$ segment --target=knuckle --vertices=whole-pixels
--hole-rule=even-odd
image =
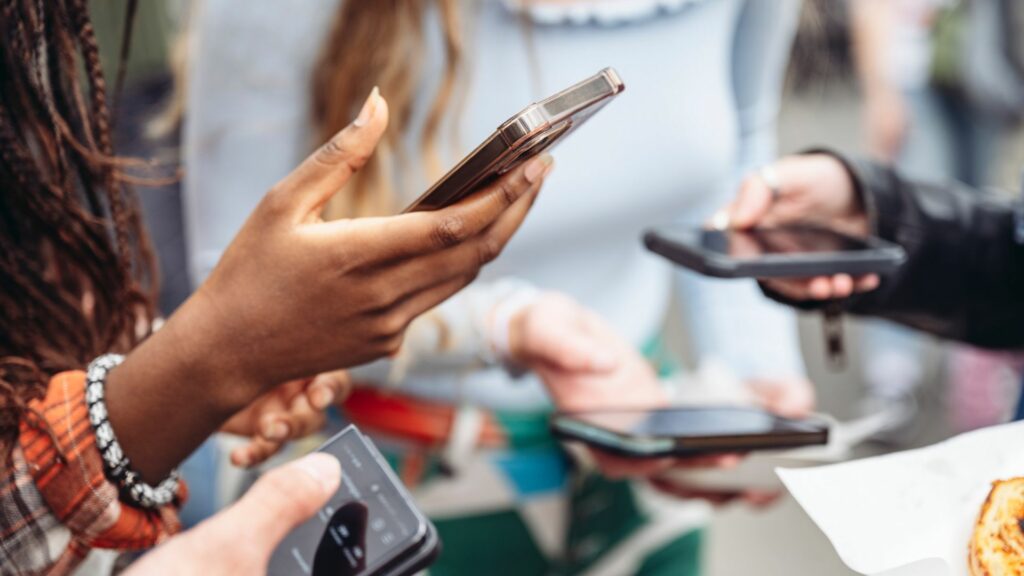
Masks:
[[[504,245],[500,240],[491,236],[486,236],[480,240],[478,252],[480,265],[488,264],[498,258],[503,251]]]
[[[394,283],[384,283],[377,286],[373,292],[377,309],[384,311],[390,310],[398,303],[402,296],[402,292],[398,285]]]
[[[400,337],[404,332],[409,322],[405,315],[397,312],[393,312],[384,316],[381,322],[381,333],[385,341],[390,341],[396,337]]]
[[[465,240],[468,234],[468,227],[464,218],[457,215],[447,215],[440,221],[435,229],[435,238],[439,246],[445,248],[454,246],[459,244]]]
[[[384,352],[389,356],[393,356],[399,353],[402,347],[404,340],[404,334],[399,334],[384,341]]]
[[[277,215],[285,212],[289,204],[290,193],[288,189],[280,184],[275,184],[265,195],[260,204],[260,211],[264,212],[269,215]]]
[[[354,171],[366,164],[369,159],[369,154],[365,152],[354,149],[349,145],[343,133],[336,136],[321,146],[315,156],[316,160],[320,163],[325,165],[332,166],[342,163],[347,163]]]
[[[504,178],[498,181],[496,194],[500,195],[502,203],[507,207],[515,203],[520,197],[521,186],[519,185],[510,178]]]

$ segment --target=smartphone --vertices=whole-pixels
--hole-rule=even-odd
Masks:
[[[906,259],[906,254],[902,247],[875,237],[862,238],[815,226],[798,226],[741,230],[710,230],[681,225],[653,229],[647,232],[644,239],[647,248],[677,264],[707,276],[723,278],[802,278],[848,274],[855,276],[870,274],[889,274],[899,269]]]
[[[489,137],[408,207],[403,212],[436,210],[453,204],[529,159],[551,148],[570,134],[624,90],[624,84],[614,69],[606,68],[593,76],[539,102],[532,104],[502,124]]]
[[[268,574],[274,576],[405,576],[416,574],[429,566],[440,552],[440,543],[435,527],[415,506],[411,497],[371,441],[354,426],[349,426],[318,449],[332,455],[340,461],[343,473],[340,489],[315,516],[289,534],[271,557]]]
[[[740,453],[828,444],[829,426],[825,421],[812,419],[787,419],[757,408],[733,407],[673,407],[644,410],[622,410],[558,413],[553,416],[551,426],[555,435],[566,440],[578,441],[603,451],[622,456],[638,458],[681,457],[719,453]]]

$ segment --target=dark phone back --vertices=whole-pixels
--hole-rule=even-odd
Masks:
[[[429,566],[440,552],[440,542],[435,527],[415,506],[411,497],[374,445],[353,426],[349,426],[324,444],[319,450],[336,456],[342,464],[342,483],[338,491],[318,513],[289,534],[271,557],[268,574],[274,576],[410,576]]]
[[[756,229],[749,231],[732,231],[706,230],[691,226],[674,225],[649,230],[644,237],[644,243],[649,250],[681,266],[707,276],[725,278],[801,278],[842,274],[858,275],[873,274],[889,274],[899,269],[907,258],[902,247],[877,238],[856,238],[828,229],[812,226],[797,226],[775,229]]]
[[[555,414],[550,424],[555,435],[565,440],[578,441],[600,450],[631,458],[683,457],[705,454],[783,449],[825,444],[828,440],[829,429],[827,423],[812,419],[796,420],[779,417],[762,410],[753,408],[708,406],[704,407],[681,407],[644,410],[614,410]]]

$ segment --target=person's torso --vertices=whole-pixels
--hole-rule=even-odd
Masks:
[[[616,68],[626,83],[626,91],[553,151],[557,165],[528,219],[501,257],[482,272],[482,281],[513,275],[543,288],[565,292],[600,313],[638,345],[652,336],[662,318],[670,281],[669,268],[643,250],[641,239],[644,228],[679,219],[700,223],[727,193],[735,156],[738,130],[731,81],[730,60],[738,1],[712,0],[637,15],[631,20],[610,25],[586,18],[580,23],[566,19],[525,24],[500,1],[484,2],[470,28],[465,106],[454,112],[459,116],[460,142],[445,159],[450,165],[526,104],[549,95],[610,65]],[[404,194],[413,198],[428,183],[424,178]]]

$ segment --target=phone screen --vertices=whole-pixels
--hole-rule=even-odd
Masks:
[[[791,228],[767,229],[747,230],[699,230],[697,242],[703,249],[723,254],[735,259],[755,259],[763,256],[808,253],[830,253],[868,250],[872,248],[863,241],[824,229],[808,228]]]
[[[813,433],[821,429],[820,424],[781,418],[762,410],[741,408],[670,408],[666,409],[639,411],[633,410],[575,413],[567,416],[585,426],[601,429],[622,436],[633,437],[666,438],[739,436],[753,436],[807,432]]]
[[[311,575],[316,576],[360,576],[374,574],[424,536],[424,527],[420,518],[385,469],[366,439],[354,428],[349,428],[319,450],[336,456],[342,464],[342,485],[332,499],[312,518],[291,533],[271,557],[268,573],[273,576]]]

